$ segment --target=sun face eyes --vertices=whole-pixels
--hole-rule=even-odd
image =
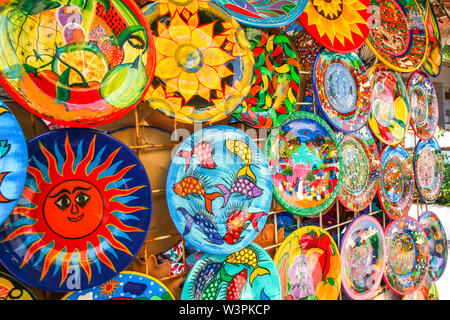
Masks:
[[[65,210],[69,208],[71,206],[72,202],[71,198],[67,194],[63,194],[53,203],[61,210]],[[75,197],[74,200],[77,205],[83,208],[88,202],[90,200],[90,196],[83,192],[79,192]]]
[[[63,210],[65,210],[70,207],[71,201],[68,195],[64,194],[63,194],[55,201],[55,205],[60,209]]]
[[[81,192],[75,197],[75,201],[80,207],[84,207],[90,199],[90,196],[83,192]]]

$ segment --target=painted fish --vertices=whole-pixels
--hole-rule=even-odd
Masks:
[[[246,175],[253,179],[256,182],[256,178],[254,174],[250,168],[251,160],[251,151],[249,146],[245,143],[241,141],[237,140],[226,140],[225,144],[227,149],[231,152],[235,154],[239,157],[244,161],[244,167],[238,171],[237,177],[245,176]]]
[[[204,290],[211,282],[211,278],[213,278],[221,269],[223,265],[222,263],[210,263],[205,266],[200,272],[196,278],[196,280],[194,286],[194,292],[195,300],[200,300],[203,294]]]
[[[208,212],[212,214],[212,201],[223,194],[219,193],[215,193],[207,194],[201,182],[197,179],[193,177],[189,176],[184,178],[179,182],[174,185],[173,189],[176,194],[180,196],[185,197],[191,194],[196,194],[204,197],[205,201],[205,207]]]
[[[200,161],[202,166],[209,169],[214,169],[216,166],[212,157],[212,147],[207,143],[204,142],[197,144],[191,152],[183,150],[181,151],[177,154],[178,156],[186,158],[186,169],[187,171],[189,167],[191,162],[192,156],[195,155],[199,161]]]
[[[218,232],[216,225],[207,217],[205,215],[197,213],[193,216],[185,209],[180,206],[177,210],[181,212],[186,220],[185,228],[183,234],[185,237],[191,230],[193,225],[196,224],[212,243],[217,244],[223,244],[223,239]]]
[[[222,239],[229,244],[237,243],[240,239],[241,234],[244,227],[247,222],[250,221],[256,231],[258,231],[258,219],[267,213],[262,212],[254,213],[248,213],[240,210],[236,210],[231,213],[227,221],[227,232]]]
[[[249,281],[251,286],[256,277],[264,275],[270,272],[266,269],[258,266],[258,259],[256,253],[252,249],[248,248],[244,248],[227,257],[226,263],[239,264],[244,264],[250,266],[254,269],[250,275]]]
[[[244,268],[242,271],[235,275],[228,286],[227,291],[227,300],[239,300],[241,294],[245,285],[247,282],[247,269]]]
[[[263,190],[250,180],[246,178],[238,178],[232,185],[229,190],[225,185],[221,184],[216,186],[222,193],[224,199],[224,203],[222,208],[226,206],[232,193],[239,193],[249,197],[254,198],[261,196],[263,194]]]

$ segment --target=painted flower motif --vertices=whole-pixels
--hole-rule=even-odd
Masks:
[[[208,6],[209,0],[177,0],[176,2],[173,0],[159,0],[160,15],[164,15],[168,13],[173,17],[175,13],[182,14],[186,9],[191,15],[197,12],[199,8],[207,8]]]

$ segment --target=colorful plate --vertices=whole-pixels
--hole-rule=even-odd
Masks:
[[[90,288],[68,293],[61,300],[175,300],[172,294],[166,286],[157,279],[142,273],[127,271],[125,271],[120,273],[113,278],[100,285]]]
[[[147,90],[155,69],[155,50],[148,26],[142,13],[134,1],[102,0],[72,1],[72,4],[64,5],[57,1],[47,1],[41,5],[36,5],[36,0],[26,0],[18,2],[3,2],[0,6],[0,30],[2,45],[0,64],[0,83],[21,105],[40,117],[54,123],[75,127],[90,127],[111,122],[126,114],[138,104]]]
[[[107,281],[129,265],[143,244],[150,224],[152,208],[151,190],[147,174],[136,155],[121,142],[107,135],[94,130],[73,128],[51,131],[29,140],[27,144],[30,160],[25,188],[17,206],[0,229],[0,261],[14,276],[31,286],[50,291],[69,291],[85,289]]]
[[[380,63],[369,69],[369,79],[371,87],[371,110],[368,122],[373,133],[382,142],[387,145],[398,145],[405,137],[410,119],[410,106],[407,92],[401,77],[393,70]]]
[[[252,139],[243,132],[230,126],[217,125],[205,128],[196,132],[184,141],[178,148],[173,159],[167,176],[166,193],[167,204],[173,221],[178,230],[188,242],[203,252],[214,254],[229,254],[237,251],[248,245],[257,235],[264,226],[271,206],[273,185],[267,160]]]
[[[288,115],[292,113],[299,97],[301,84],[299,64],[296,53],[293,48],[289,39],[284,33],[276,34],[265,29],[256,28],[247,26],[244,29],[251,46],[255,60],[255,72],[253,78],[252,85],[249,94],[239,106],[233,114],[236,119],[252,127],[269,129],[280,125]]]
[[[426,279],[430,282],[434,282],[440,279],[444,273],[447,262],[448,253],[447,246],[447,238],[445,229],[437,215],[429,210],[420,215],[418,220],[427,236],[430,250],[430,257],[429,267]]]
[[[436,285],[435,283],[431,283],[426,280],[424,280],[419,288],[411,294],[403,296],[402,300],[439,300],[439,296]]]
[[[348,227],[341,241],[340,251],[342,272],[342,286],[347,296],[354,300],[368,300],[377,290],[381,282],[386,262],[386,242],[384,236],[384,231],[381,225],[374,217],[367,215],[362,215],[353,221]]]
[[[400,72],[412,72],[419,68],[425,60],[428,43],[427,31],[418,5],[415,0],[370,0],[373,16],[369,35],[366,41],[367,44],[378,58],[382,62],[390,68]]]
[[[383,278],[388,287],[393,290],[396,294],[403,295],[411,294],[418,289],[426,277],[428,269],[430,255],[427,237],[419,223],[414,219],[408,216],[406,216],[398,220],[392,222],[386,227],[385,232],[387,257],[387,261]]]
[[[281,300],[281,290],[280,281],[277,270],[272,259],[267,252],[258,245],[254,243],[250,243],[247,247],[229,255],[219,255],[203,254],[196,262],[186,278],[181,295],[181,300]]]
[[[343,165],[342,186],[341,191],[338,198],[343,206],[352,211],[362,211],[370,205],[374,198],[377,192],[379,184],[381,163],[377,147],[373,137],[368,128],[365,126],[356,132],[348,134],[338,132],[337,136],[340,141],[340,145],[342,152]]]
[[[7,274],[3,272],[0,272],[0,300],[38,300],[35,294],[26,286],[18,280]]]
[[[273,258],[279,272],[282,291],[282,296],[284,300],[336,300],[339,295],[341,284],[341,265],[339,251],[337,245],[327,231],[319,227],[313,226],[304,226],[290,234],[283,242]]]
[[[271,131],[265,146],[265,152],[271,171],[274,184],[274,196],[281,206],[291,213],[302,216],[312,216],[326,210],[332,205],[340,191],[342,180],[342,154],[340,145],[334,132],[325,121],[316,115],[308,112],[297,111],[291,114],[280,127]]]
[[[429,41],[427,49],[426,58],[422,66],[422,67],[430,76],[435,77],[439,76],[441,71],[442,65],[442,43],[440,30],[439,25],[434,12],[433,7],[430,3],[430,1],[424,0],[417,0],[417,2],[421,8],[427,31]]]
[[[224,119],[234,111],[248,94],[250,89],[254,70],[254,58],[251,48],[244,31],[236,20],[220,7],[211,2],[203,0],[187,1],[183,4],[173,0],[164,0],[157,2],[150,3],[142,9],[153,33],[157,55],[155,76],[145,99],[151,107],[178,121],[186,123],[203,122],[216,122]]]
[[[371,15],[369,8],[370,4],[370,0],[349,0],[345,1],[339,0],[316,0],[309,1],[305,9],[298,19],[310,35],[326,48],[332,51],[342,53],[346,53],[354,51],[360,47],[366,39],[369,33],[369,27],[368,22]]]
[[[430,140],[434,135],[438,126],[439,111],[438,100],[436,90],[431,79],[422,71],[415,71],[410,77],[407,86],[407,90],[409,98],[411,111],[410,124],[417,137],[422,140]]]
[[[385,147],[380,156],[381,162],[381,171],[380,184],[378,190],[378,197],[382,208],[385,213],[390,219],[395,220],[407,215],[413,202],[414,194],[414,173],[413,169],[412,158],[408,153],[400,144],[395,147],[389,146]]]
[[[325,49],[322,49],[316,57],[313,69],[313,84],[316,100],[322,112],[325,116],[329,123],[337,129],[346,132],[353,132],[362,128],[366,123],[369,117],[371,105],[370,106],[371,89],[367,74],[366,68],[356,53],[339,54]]]
[[[303,11],[308,1],[306,0],[289,0],[281,1],[271,0],[267,1],[251,0],[212,0],[227,10],[238,21],[243,24],[263,28],[274,28],[284,26],[294,21]]]

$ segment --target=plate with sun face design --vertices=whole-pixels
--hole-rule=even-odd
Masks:
[[[85,289],[107,281],[125,268],[131,262],[145,240],[150,223],[152,206],[151,189],[147,174],[136,155],[120,141],[105,134],[94,130],[70,128],[47,132],[28,141],[27,145],[30,159],[25,187],[17,206],[0,229],[0,259],[4,266],[16,277],[31,286],[51,291],[69,291]]]

